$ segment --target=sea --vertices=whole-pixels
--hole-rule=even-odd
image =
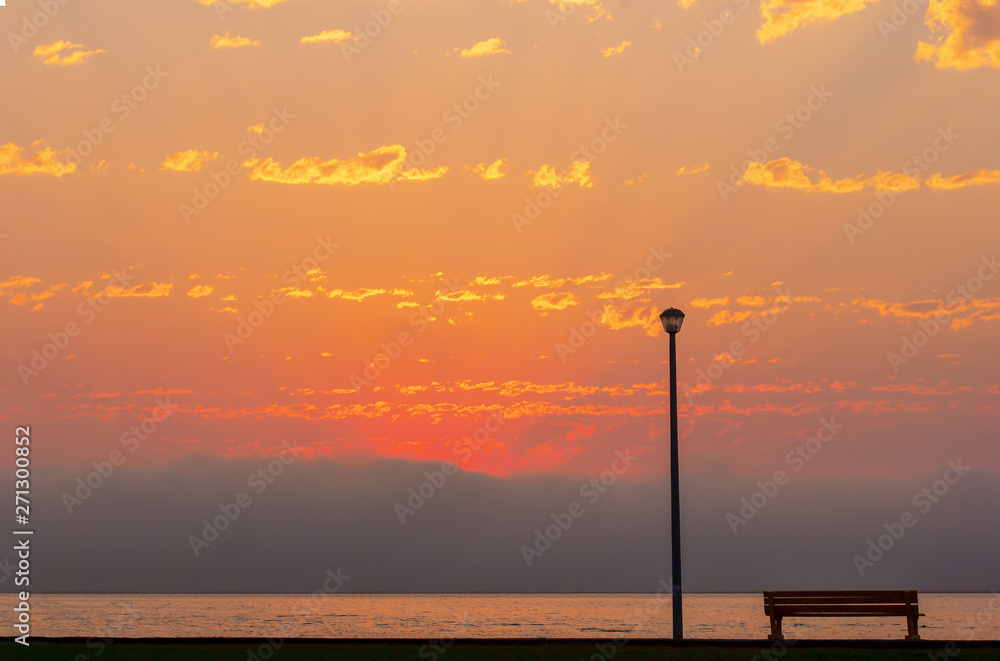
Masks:
[[[30,599],[32,636],[128,638],[141,637],[402,638],[438,640],[457,638],[668,638],[672,636],[671,597],[667,594],[132,594],[35,594]],[[1000,640],[1000,592],[985,593],[920,593],[920,636],[926,640]],[[684,638],[719,639],[765,639],[769,631],[761,593],[747,594],[684,594]],[[782,624],[787,639],[902,639],[906,633],[905,618],[847,618],[788,619]],[[8,618],[13,616],[14,594],[2,594],[0,603]]]

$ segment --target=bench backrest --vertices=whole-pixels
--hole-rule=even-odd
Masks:
[[[909,590],[872,590],[868,591],[764,591],[764,614],[777,616],[794,614],[809,615],[859,614],[876,615],[906,615],[917,610],[917,591]]]

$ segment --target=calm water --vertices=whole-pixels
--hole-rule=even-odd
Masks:
[[[579,637],[614,638],[626,634],[635,637],[669,637],[671,633],[670,596],[610,594],[572,595],[322,595],[53,595],[37,594],[32,596],[33,636],[176,637],[369,637],[438,638],[465,637]],[[1000,639],[1000,594],[921,594],[921,636],[925,639]],[[685,595],[685,637],[765,639],[769,629],[760,594],[692,595]],[[837,638],[902,639],[906,630],[904,618],[809,618],[784,622],[785,636],[797,638]],[[13,594],[0,595],[3,612],[10,614],[14,605]]]

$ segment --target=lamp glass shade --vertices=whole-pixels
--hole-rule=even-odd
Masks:
[[[684,313],[677,309],[673,308],[669,308],[661,313],[659,317],[664,329],[668,333],[673,334],[680,331],[684,318]]]

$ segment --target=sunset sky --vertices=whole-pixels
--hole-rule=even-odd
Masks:
[[[265,462],[293,442],[306,462],[354,475],[345,481],[389,500],[376,516],[401,535],[391,506],[446,459],[506,494],[520,479],[574,485],[609,468],[619,451],[639,458],[621,478],[638,490],[663,483],[668,470],[668,339],[655,317],[671,305],[687,313],[678,341],[682,472],[687,500],[724,544],[736,539],[724,516],[778,470],[793,470],[789,454],[832,422],[838,431],[793,479],[802,504],[833,488],[888,486],[864,521],[865,499],[846,500],[836,514],[858,528],[830,563],[857,580],[850,557],[955,460],[971,466],[968,490],[1000,496],[1000,384],[996,349],[1000,318],[998,245],[1000,5],[986,0],[877,1],[625,0],[216,0],[44,2],[9,0],[0,12],[3,107],[0,111],[0,293],[3,327],[0,419],[33,426],[33,460],[46,477],[51,529],[70,530],[60,495],[117,449],[130,475],[174,476],[203,461],[228,475]],[[540,503],[505,542],[512,559],[554,509]],[[183,533],[217,511],[209,497],[177,524],[178,554],[189,554]],[[606,589],[654,587],[662,558]],[[956,535],[998,535],[974,517],[973,498]],[[943,587],[978,585],[985,560]],[[487,492],[472,490],[464,516],[484,505]],[[924,566],[898,569],[902,577],[931,577]],[[523,578],[523,590],[563,586]],[[409,465],[411,480],[378,472]],[[713,507],[692,502],[696,493],[714,494]]]

